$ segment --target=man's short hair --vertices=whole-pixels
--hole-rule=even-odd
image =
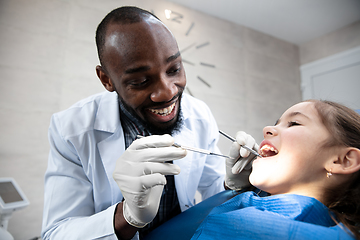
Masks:
[[[148,16],[152,16],[161,21],[159,18],[152,13],[146,10],[137,7],[129,6],[124,6],[113,10],[105,16],[98,26],[96,31],[96,35],[95,37],[98,54],[101,66],[104,63],[102,62],[104,49],[105,41],[107,26],[111,23],[116,23],[125,25],[140,22]]]

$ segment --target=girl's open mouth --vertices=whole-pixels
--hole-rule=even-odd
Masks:
[[[269,157],[274,156],[278,154],[278,150],[274,148],[274,147],[267,144],[262,145],[259,151],[259,154],[263,157]]]

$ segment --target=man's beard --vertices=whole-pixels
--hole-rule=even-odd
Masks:
[[[151,134],[158,135],[168,134],[172,135],[177,133],[180,132],[181,128],[183,124],[183,117],[180,104],[179,102],[179,110],[176,117],[176,121],[172,124],[164,128],[161,128],[147,122],[143,122],[143,123],[145,127]]]
[[[137,114],[126,102],[122,97],[118,94],[119,99],[127,110],[134,117],[144,125],[145,129],[149,131],[152,135],[159,135],[168,134],[172,135],[178,133],[181,129],[183,125],[183,116],[181,108],[181,106],[182,90],[178,95],[179,106],[177,115],[175,116],[176,120],[174,123],[168,126],[164,127],[155,126],[154,124],[149,123],[146,118],[146,115],[144,115],[145,119],[145,121],[140,118]]]

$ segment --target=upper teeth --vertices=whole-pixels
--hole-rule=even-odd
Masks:
[[[265,145],[261,147],[260,151],[262,152],[267,151],[271,151],[276,153],[277,155],[278,151],[278,149],[277,151],[274,147],[267,145]]]
[[[175,106],[175,103],[173,103],[173,104],[166,108],[160,109],[148,109],[152,112],[156,114],[159,114],[165,116],[169,115],[171,113]]]

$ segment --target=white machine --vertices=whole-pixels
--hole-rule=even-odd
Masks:
[[[13,178],[0,178],[0,239],[9,240],[13,239],[12,235],[7,231],[8,223],[9,219],[11,218],[12,212],[26,207],[29,203],[29,202],[25,195]]]

